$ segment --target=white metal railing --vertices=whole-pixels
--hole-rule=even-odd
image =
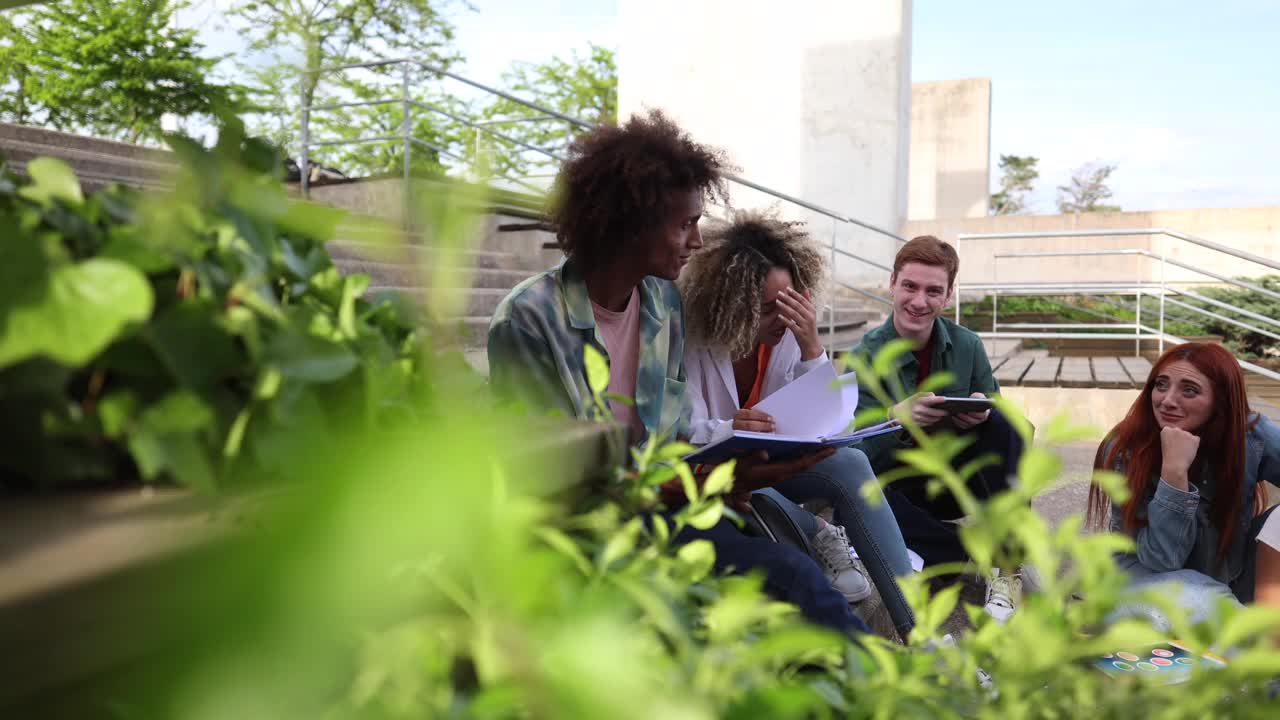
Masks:
[[[1230,285],[1279,300],[1280,293],[1252,282],[1230,277],[1169,258],[1167,252],[1155,253],[1143,248],[993,252],[993,283],[965,283],[965,291],[990,293],[992,304],[992,330],[978,333],[983,338],[1020,339],[1134,339],[1134,355],[1139,355],[1143,340],[1156,341],[1162,353],[1166,342],[1177,344],[1187,341],[1166,332],[1167,304],[1280,341],[1280,332],[1259,326],[1263,324],[1280,329],[1280,320],[1206,296],[1181,286],[1206,283],[1167,280],[1167,266],[1174,266],[1209,278],[1213,286]],[[1084,282],[998,282],[998,260],[1005,259],[1095,256],[1134,256],[1160,262],[1159,282],[1088,281]],[[1001,331],[998,310],[1001,294],[1053,296],[1103,295],[1135,296],[1133,322],[1101,323],[1007,323],[1003,326],[1015,331]],[[1162,228],[1050,232],[961,234],[957,241],[1078,237],[1083,238],[1146,235],[1161,235],[1280,271],[1280,262],[1194,236]],[[1150,327],[1142,322],[1142,301],[1144,296],[1158,299],[1157,328]],[[1273,380],[1280,380],[1280,373],[1238,358],[1241,368]],[[955,292],[955,316],[958,323],[961,316],[961,286],[957,281]],[[1233,317],[1181,300],[1177,296],[1212,306],[1238,316]],[[1099,330],[1116,329],[1125,332],[1059,332],[1063,330]],[[1239,318],[1245,318],[1260,324],[1254,325]]]
[[[402,58],[332,66],[306,71],[305,76],[321,76],[349,70],[400,67],[399,97],[312,105],[307,102],[305,77],[300,86],[300,189],[304,197],[310,197],[309,173],[312,148],[381,143],[400,143],[403,157],[402,174],[406,187],[411,178],[411,158],[415,148],[426,148],[456,161],[466,162],[465,158],[445,148],[413,136],[413,111],[421,111],[446,117],[481,134],[558,162],[564,157],[551,149],[537,147],[495,129],[497,122],[469,119],[439,106],[414,99],[411,94],[416,73],[451,80],[540,113],[539,118],[520,118],[520,122],[549,121],[567,123],[569,131],[591,129],[593,124],[413,58]],[[881,304],[891,305],[889,298],[863,289],[834,277],[838,258],[844,258],[888,272],[891,268],[879,262],[838,247],[837,238],[841,225],[862,228],[902,243],[906,240],[893,232],[853,217],[801,199],[733,174],[726,174],[725,179],[732,183],[764,194],[784,203],[804,209],[832,220],[832,234],[827,244],[834,284]],[[381,106],[399,106],[403,114],[399,134],[348,139],[317,141],[311,138],[311,113],[354,107]],[[828,311],[828,346],[834,342],[836,312],[833,300],[824,305]],[[539,194],[545,191],[516,178],[502,178]],[[410,194],[406,191],[404,195],[406,204]]]

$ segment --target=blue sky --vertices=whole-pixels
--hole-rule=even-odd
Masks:
[[[984,77],[992,78],[992,180],[1000,153],[1041,157],[1042,175],[1031,203],[1035,212],[1053,212],[1054,186],[1067,182],[1071,169],[1090,161],[1117,164],[1111,183],[1116,201],[1127,210],[1280,204],[1280,0],[1080,0],[1070,3],[999,0],[914,0],[913,39],[913,81]],[[480,81],[495,81],[514,60],[538,61],[586,47],[589,41],[616,48],[619,36],[616,0],[471,0],[477,11],[456,14],[458,44],[468,59],[464,73]],[[235,33],[208,29],[205,41],[224,52],[235,47]],[[204,0],[209,8],[229,5],[231,0]]]
[[[1220,207],[1280,204],[1280,2],[1269,0],[1160,0],[1077,0],[1069,4],[1043,2],[916,0],[914,6],[913,81],[981,76],[992,78],[992,170],[1000,153],[1039,156],[1043,170],[1033,209],[1053,213],[1054,186],[1065,183],[1072,167],[1095,160],[1118,165],[1111,184],[1118,204],[1127,209]]]

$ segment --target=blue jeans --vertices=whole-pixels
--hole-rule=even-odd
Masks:
[[[1256,569],[1257,537],[1266,521],[1275,508],[1272,508],[1254,518],[1245,533],[1243,571],[1229,585],[1196,570],[1187,569],[1165,572],[1156,572],[1148,569],[1137,562],[1136,555],[1121,555],[1116,559],[1131,579],[1128,587],[1135,590],[1161,586],[1177,590],[1176,604],[1187,611],[1193,624],[1211,618],[1222,598],[1229,598],[1239,605],[1252,602],[1254,598]],[[1149,603],[1122,600],[1109,616],[1109,620],[1130,616],[1143,617],[1151,621],[1156,627],[1167,630],[1170,624],[1162,611]]]
[[[772,489],[794,502],[823,499],[833,507],[835,524],[845,527],[851,545],[857,552],[886,605],[899,633],[905,638],[914,624],[914,616],[894,578],[911,574],[912,569],[902,534],[891,508],[878,489],[879,501],[873,505],[863,498],[861,490],[864,485],[877,482],[870,464],[863,451],[851,448],[840,448],[834,455],[775,485]],[[817,530],[816,519],[807,513],[800,513],[796,519],[802,530],[811,537]]]
[[[1173,603],[1186,610],[1192,623],[1199,623],[1207,620],[1215,614],[1219,603],[1224,597],[1239,603],[1229,586],[1195,570],[1185,569],[1167,572],[1153,572],[1139,565],[1126,569],[1132,579],[1127,587],[1132,590],[1159,588],[1166,593],[1177,591]],[[1150,621],[1153,626],[1162,631],[1171,630],[1171,623],[1161,608],[1150,603],[1133,600],[1121,600],[1106,618],[1107,625],[1123,617],[1137,617]]]

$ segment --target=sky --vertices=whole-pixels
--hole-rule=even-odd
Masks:
[[[997,183],[1000,154],[1031,155],[1040,158],[1041,177],[1029,204],[1032,212],[1054,212],[1055,186],[1067,183],[1072,170],[1086,163],[1115,164],[1112,201],[1129,210],[1270,205],[1280,202],[1280,0],[1076,0],[1070,3],[999,0],[915,0],[913,4],[912,81],[989,77],[992,81],[992,183]],[[584,53],[590,43],[616,48],[619,37],[616,0],[470,0],[476,10],[454,12],[458,46],[467,59],[461,73],[482,82],[498,82],[502,71],[517,61],[537,62],[577,50]],[[200,25],[202,39],[215,51],[234,52],[239,41],[234,28],[218,27],[217,13],[235,0],[203,0],[179,22]]]

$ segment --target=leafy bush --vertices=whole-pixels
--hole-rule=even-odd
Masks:
[[[6,173],[0,179],[0,224],[7,229],[0,261],[0,483],[22,486],[169,478],[206,490],[233,476],[244,463],[272,466],[298,452],[303,431],[354,416],[371,425],[415,417],[422,411],[413,319],[391,303],[362,300],[368,278],[339,276],[323,245],[343,213],[287,199],[276,156],[261,142],[245,138],[232,123],[212,151],[180,137],[169,140],[185,167],[173,191],[143,195],[117,186],[84,198],[76,178],[63,162],[45,157],[29,163],[30,183]]]
[[[1224,344],[1236,354],[1250,359],[1265,358],[1275,362],[1280,360],[1280,342],[1259,333],[1247,331],[1233,324],[1206,317],[1200,322],[1206,333],[1224,336]],[[1280,318],[1280,301],[1253,290],[1231,287],[1211,287],[1198,291],[1202,295],[1221,302],[1274,319]],[[1195,299],[1187,299],[1188,304],[1258,327],[1280,334],[1276,327]],[[1280,275],[1269,275],[1258,278],[1241,278],[1273,292],[1280,292]]]

